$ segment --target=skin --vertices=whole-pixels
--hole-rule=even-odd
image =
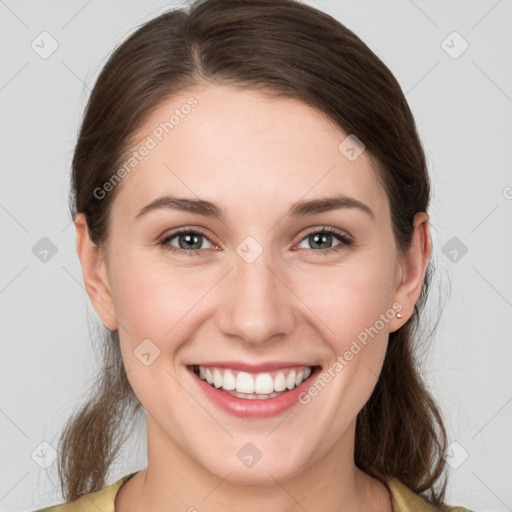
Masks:
[[[392,232],[388,198],[377,176],[376,165],[367,151],[351,162],[337,148],[346,135],[324,115],[295,99],[269,97],[257,91],[212,85],[184,91],[156,108],[138,134],[140,141],[192,95],[199,103],[118,186],[111,211],[109,236],[101,249],[90,243],[83,214],[76,216],[77,250],[90,300],[107,328],[119,330],[124,363],[132,386],[147,413],[148,465],[122,487],[116,498],[116,511],[126,512],[196,510],[213,512],[231,510],[267,511],[393,510],[388,488],[355,467],[353,456],[356,417],[374,389],[387,347],[388,335],[406,323],[419,296],[432,247],[427,214],[417,213],[411,249],[399,255]],[[396,303],[401,304],[403,319],[394,318],[306,405],[298,404],[275,419],[243,419],[220,410],[200,392],[186,366],[195,362],[233,360],[257,363],[278,360],[294,360],[329,368],[359,334]],[[224,221],[169,209],[159,209],[134,219],[145,205],[163,194],[208,200],[219,204],[226,214]],[[296,218],[285,216],[294,201],[329,196],[336,192],[358,199],[374,211],[375,219],[353,207]],[[208,233],[195,255],[174,254],[159,243],[161,236],[179,227],[201,228]],[[308,236],[326,226],[350,235],[355,245],[346,247],[335,235],[328,244],[342,249],[324,254]],[[235,250],[248,235],[255,238],[264,252],[253,262],[248,264]],[[133,352],[148,337],[161,353],[149,366],[143,365]],[[245,467],[235,454],[250,441],[263,453],[259,462],[251,468]],[[179,236],[167,243],[179,249]]]

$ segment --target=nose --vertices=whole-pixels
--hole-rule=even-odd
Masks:
[[[249,263],[237,254],[233,255],[234,267],[223,284],[222,298],[216,313],[218,326],[221,332],[226,336],[235,337],[247,345],[256,346],[276,342],[279,335],[284,339],[292,332],[294,325],[294,309],[297,298],[286,282],[285,271],[272,260],[268,251],[264,251],[257,259]]]

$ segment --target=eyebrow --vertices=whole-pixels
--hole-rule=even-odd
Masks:
[[[372,210],[366,205],[357,199],[342,195],[301,201],[294,203],[288,211],[287,215],[293,217],[302,217],[338,209],[357,209],[365,213],[375,220],[375,216]],[[182,198],[166,195],[156,199],[142,208],[135,218],[139,218],[149,212],[158,209],[169,209],[193,213],[211,218],[225,219],[225,212],[216,204],[206,200]]]

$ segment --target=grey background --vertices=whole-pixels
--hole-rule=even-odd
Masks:
[[[447,456],[452,467],[447,501],[482,511],[512,511],[512,402],[511,342],[512,278],[512,174],[510,170],[512,147],[512,6],[510,1],[330,1],[307,2],[329,13],[353,30],[381,57],[398,78],[413,110],[429,161],[434,197],[430,212],[437,272],[431,297],[433,312],[442,298],[443,317],[425,359],[425,378],[445,412],[452,449]],[[62,502],[50,446],[56,447],[62,424],[92,382],[97,362],[87,323],[98,324],[84,289],[67,204],[69,168],[78,123],[92,84],[109,53],[140,23],[181,2],[147,1],[0,1],[0,251],[0,338],[1,342],[0,395],[0,511],[19,512]],[[143,422],[111,472],[109,482],[145,466],[145,434]],[[53,54],[44,59],[30,47],[33,41],[48,51],[51,41],[40,33],[46,30],[59,45]],[[45,248],[50,238],[56,254],[38,252]],[[470,45],[460,56],[465,41]]]

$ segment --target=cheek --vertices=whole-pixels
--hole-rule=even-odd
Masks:
[[[338,405],[324,409],[339,412],[325,419],[338,429],[343,428],[345,419],[355,417],[373,391],[386,354],[389,331],[389,322],[397,315],[391,304],[393,293],[393,260],[371,258],[374,262],[369,260],[348,266],[325,268],[304,279],[298,294],[304,302],[315,314],[311,319],[317,329],[324,333],[324,340],[328,347],[330,362],[322,375],[323,381],[311,391],[313,396],[319,393],[323,397],[312,407],[320,407],[314,414],[330,414],[321,412],[320,404],[325,407],[325,401],[334,400]],[[325,387],[331,390],[324,394],[321,390]],[[305,396],[306,400],[314,398]]]
[[[390,321],[395,318],[396,312],[392,307],[393,286],[392,259],[385,261],[381,260],[379,265],[369,263],[340,268],[331,267],[323,271],[324,275],[317,274],[304,281],[303,286],[298,294],[315,314],[315,326],[325,334],[323,338],[329,349],[329,362],[317,379],[302,398],[304,404],[310,404],[313,417],[323,424],[332,425],[326,438],[333,442],[337,437],[357,415],[372,393],[381,370],[387,348]]]
[[[204,279],[190,270],[188,274],[168,263],[145,257],[142,251],[138,253],[126,251],[122,260],[112,271],[111,287],[114,298],[116,316],[118,320],[122,354],[127,375],[135,394],[148,410],[152,410],[156,405],[167,399],[154,393],[155,389],[168,389],[167,397],[172,397],[175,402],[182,394],[174,379],[175,373],[173,361],[176,353],[183,341],[190,338],[192,332],[187,328],[188,313],[204,294]]]
[[[112,289],[114,298],[116,317],[131,337],[134,343],[140,338],[163,339],[173,327],[200,299],[204,292],[207,280],[204,273],[190,267],[186,269],[171,264],[161,259],[145,258],[143,253],[137,254],[126,254],[122,261],[112,272]]]
[[[378,329],[387,332],[387,321],[384,326],[379,321],[380,315],[388,312],[390,317],[395,314],[390,305],[393,294],[393,262],[389,259],[378,264],[360,261],[351,265],[320,267],[310,272],[304,272],[300,279],[296,281],[295,288],[297,294],[308,308],[317,315],[316,324],[322,323],[326,338],[330,339],[333,347],[345,351],[347,342],[355,338],[362,332],[378,323]]]

